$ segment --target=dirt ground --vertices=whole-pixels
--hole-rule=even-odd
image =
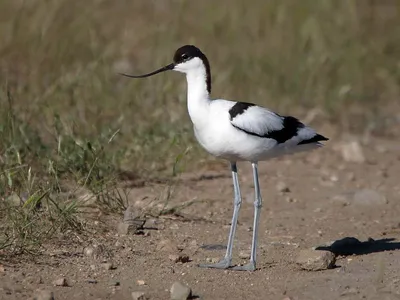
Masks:
[[[255,273],[197,268],[196,264],[223,256],[233,208],[230,169],[219,167],[215,170],[183,175],[180,183],[174,186],[170,205],[190,200],[193,204],[178,212],[183,216],[168,216],[147,222],[143,235],[118,235],[116,228],[120,218],[104,215],[93,221],[103,233],[81,238],[72,236],[73,243],[61,240],[34,259],[18,257],[14,260],[1,261],[3,268],[0,273],[0,299],[30,299],[37,289],[53,291],[55,299],[132,299],[132,291],[143,291],[151,299],[170,299],[169,290],[173,282],[178,280],[190,286],[196,299],[400,299],[400,187],[398,179],[400,172],[400,142],[373,138],[361,145],[366,159],[364,163],[346,162],[338,150],[339,142],[330,141],[325,148],[309,153],[304,153],[260,163],[259,169],[263,200],[259,235],[258,268]],[[338,256],[335,268],[322,271],[304,271],[295,262],[300,250],[323,245],[351,236],[363,242],[371,238],[370,242],[361,244],[355,254]],[[239,258],[239,253],[250,249],[253,214],[253,184],[250,164],[240,163],[239,172],[243,200],[234,247],[234,263],[245,263],[246,259]],[[166,185],[149,183],[142,187],[132,189],[128,197],[133,205],[143,206],[165,195]],[[363,189],[372,189],[387,199],[387,203],[368,199],[354,200],[352,194]],[[178,253],[187,254],[191,261],[184,263],[171,261],[169,255]],[[54,286],[53,280],[65,277],[69,286]],[[84,247],[94,247],[94,254],[85,253]],[[103,262],[112,262],[115,267],[109,271]],[[278,191],[286,185],[290,191]]]

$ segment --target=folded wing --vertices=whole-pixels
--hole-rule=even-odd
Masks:
[[[264,108],[257,106],[251,103],[242,102],[238,102],[233,105],[229,111],[231,124],[237,129],[242,131],[248,134],[262,138],[274,139],[279,144],[290,142],[298,145],[312,143],[329,140],[327,138],[317,133],[311,128],[305,125],[295,118],[290,116],[281,116]]]

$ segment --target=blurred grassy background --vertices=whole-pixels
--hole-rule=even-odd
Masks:
[[[110,136],[119,129],[113,150],[119,153],[116,163],[129,170],[156,170],[170,167],[177,154],[194,142],[186,109],[185,79],[178,75],[161,75],[148,80],[127,80],[115,74],[120,70],[138,73],[146,72],[170,62],[175,48],[191,42],[204,50],[211,60],[214,86],[213,95],[231,99],[254,101],[285,113],[295,113],[300,109],[320,108],[328,114],[329,119],[353,130],[361,129],[367,123],[375,123],[381,115],[394,111],[385,109],[386,105],[399,102],[400,62],[400,3],[395,0],[371,1],[361,0],[337,1],[331,0],[307,1],[253,1],[250,6],[248,1],[185,1],[181,0],[151,1],[76,1],[72,0],[26,1],[5,0],[0,2],[0,74],[2,83],[1,108],[7,107],[6,87],[12,92],[14,110],[20,122],[26,122],[45,144],[53,141],[55,116],[59,116],[65,134],[84,139],[101,135]]]
[[[319,109],[324,115],[313,122],[327,122],[345,130],[362,132],[367,128],[374,133],[389,134],[393,119],[399,118],[400,74],[400,2],[396,0],[296,0],[212,1],[156,0],[149,1],[107,0],[54,0],[50,1],[1,0],[0,5],[0,136],[0,195],[8,195],[18,190],[35,196],[62,190],[62,180],[72,180],[79,185],[100,187],[119,170],[130,171],[138,177],[155,177],[190,169],[211,159],[194,141],[191,124],[186,111],[186,83],[182,75],[169,73],[144,80],[129,80],[116,74],[121,71],[139,74],[169,64],[176,47],[191,43],[201,48],[210,59],[213,77],[213,96],[255,102],[281,112],[305,117],[308,109]]]

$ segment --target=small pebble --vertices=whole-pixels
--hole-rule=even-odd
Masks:
[[[134,292],[132,292],[132,299],[135,300],[146,300],[148,299],[145,294],[144,292],[136,291]]]
[[[97,284],[97,280],[95,279],[88,279],[87,282],[91,284]]]
[[[307,249],[301,250],[297,258],[296,262],[302,269],[310,271],[316,271],[329,269],[334,267],[336,260],[335,254],[329,251]]]
[[[145,281],[143,280],[137,280],[137,284],[140,286],[146,285]]]
[[[112,264],[114,263],[109,262],[107,263],[102,263],[101,265],[103,269],[108,270],[112,270],[117,268]]]
[[[23,203],[22,199],[15,193],[14,193],[9,196],[5,198],[6,203],[11,206],[13,207],[17,207],[22,205]]]
[[[139,232],[139,226],[136,226],[138,225],[128,223],[120,222],[117,226],[117,232],[121,235],[126,235],[135,234]]]
[[[170,290],[171,300],[185,300],[190,298],[192,293],[190,287],[178,281],[177,281],[173,283]]]
[[[68,283],[66,279],[64,278],[60,278],[58,279],[57,279],[53,281],[53,285],[58,286],[64,286],[64,287],[68,286]]]
[[[331,175],[329,179],[331,180],[329,181],[336,182],[339,180],[339,179],[337,175]]]
[[[150,218],[146,220],[144,225],[142,226],[145,228],[154,228],[160,230],[165,229],[165,225],[161,219],[154,218]]]
[[[89,247],[85,247],[83,251],[84,255],[88,257],[92,257],[95,256],[96,252],[94,247],[88,246]]]
[[[169,228],[172,230],[178,230],[179,229],[179,225],[175,223],[173,223]]]

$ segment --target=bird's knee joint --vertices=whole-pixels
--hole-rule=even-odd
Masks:
[[[260,203],[260,202],[256,200],[254,203],[254,207],[257,208],[261,208],[262,207],[262,203]]]
[[[239,199],[235,199],[234,204],[237,208],[238,207],[241,205],[242,201],[240,198]]]
[[[236,205],[240,205],[242,202],[242,197],[239,195],[235,195],[234,198],[234,204]]]

